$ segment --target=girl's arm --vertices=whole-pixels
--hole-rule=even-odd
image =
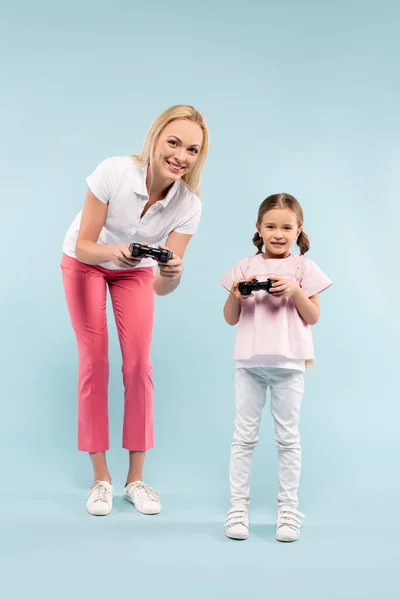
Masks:
[[[250,282],[256,278],[255,274],[249,278],[245,280],[236,280],[232,285],[232,287],[223,309],[224,318],[229,325],[236,325],[238,322],[240,317],[242,305],[242,301],[247,299],[249,297],[254,295],[253,293],[246,295],[242,295],[239,290],[239,283],[242,281],[246,281]]]
[[[237,324],[239,320],[241,311],[241,299],[236,297],[233,293],[233,291],[231,291],[228,296],[228,297],[224,306],[223,312],[225,320],[228,324],[232,326]]]
[[[293,300],[297,310],[302,318],[306,323],[310,325],[314,325],[318,322],[320,314],[320,308],[319,303],[318,294],[308,297],[303,292],[299,286],[293,296]]]
[[[314,325],[318,322],[320,313],[318,294],[315,294],[309,297],[306,296],[297,282],[273,276],[272,279],[276,280],[273,284],[270,291],[275,297],[291,297],[299,314],[306,323],[310,325]]]

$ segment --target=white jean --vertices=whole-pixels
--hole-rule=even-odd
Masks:
[[[259,438],[259,430],[262,410],[265,405],[267,389],[270,388],[271,396],[271,412],[275,425],[275,441],[278,452],[278,474],[279,484],[278,505],[289,505],[297,509],[298,503],[298,491],[301,467],[301,450],[299,430],[299,417],[304,388],[304,377],[302,372],[284,368],[264,367],[236,368],[235,383],[236,409],[235,429],[232,444],[230,462],[230,483],[231,505],[237,507],[248,507],[250,501],[249,484],[253,451]]]

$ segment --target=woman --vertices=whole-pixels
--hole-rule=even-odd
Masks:
[[[108,515],[112,509],[113,489],[105,454],[109,447],[108,424],[108,338],[106,318],[106,293],[109,288],[121,348],[124,397],[123,447],[129,451],[129,468],[124,495],[141,513],[156,514],[161,510],[158,494],[143,482],[142,474],[146,451],[154,446],[153,423],[153,385],[150,358],[154,308],[154,294],[167,295],[176,289],[181,280],[185,250],[200,221],[201,203],[198,195],[201,175],[208,149],[208,132],[203,116],[190,106],[178,105],[165,110],[151,126],[140,155],[116,157],[105,159],[87,179],[88,187],[83,209],[76,217],[65,236],[61,266],[65,293],[72,324],[77,339],[79,360],[78,391],[78,449],[90,453],[94,474],[94,483],[90,488],[86,508],[93,515]],[[166,238],[166,247],[174,254],[166,264],[160,262],[154,277],[153,266],[157,263],[151,258],[132,258],[129,243],[157,244]]]

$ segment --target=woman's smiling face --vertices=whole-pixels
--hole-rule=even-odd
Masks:
[[[191,121],[183,119],[173,121],[166,126],[161,133],[155,147],[153,160],[151,165],[153,174],[155,177],[173,182],[181,178],[191,170],[197,161],[201,148],[203,140],[203,133],[201,127],[197,124]]]

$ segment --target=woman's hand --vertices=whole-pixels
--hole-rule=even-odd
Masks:
[[[129,249],[130,243],[125,243],[123,244],[118,244],[112,245],[112,252],[110,260],[114,265],[121,269],[126,268],[134,268],[138,266],[142,259],[142,257],[132,257]]]
[[[275,280],[270,289],[270,293],[275,297],[286,297],[290,298],[296,295],[300,289],[299,284],[295,281],[285,279],[278,277],[273,276],[269,278]]]
[[[245,280],[238,280],[234,281],[234,282],[231,289],[231,294],[236,298],[240,300],[249,298],[250,296],[254,296],[254,292],[248,295],[242,295],[239,290],[239,283],[244,282],[249,282],[253,281],[257,277],[254,275],[249,278]]]
[[[173,258],[166,263],[158,262],[158,266],[160,270],[160,274],[164,277],[168,277],[174,279],[180,278],[182,274],[184,266],[182,260],[177,254],[173,253]],[[166,246],[159,245],[159,248],[169,250]]]

